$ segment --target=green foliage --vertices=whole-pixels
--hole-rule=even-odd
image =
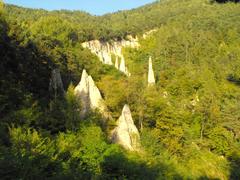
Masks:
[[[66,94],[66,98],[67,106],[66,112],[67,120],[66,125],[67,129],[71,130],[73,131],[77,129],[80,123],[80,118],[79,113],[81,106],[74,93],[74,88],[72,84],[71,83]]]
[[[55,166],[57,169],[58,165],[54,161],[54,150],[51,142],[49,138],[43,138],[36,130],[28,128],[26,129],[18,127],[18,128],[13,127],[9,129],[9,131],[11,144],[12,148],[5,149],[1,149],[1,154],[3,155],[0,161],[1,171],[1,177],[5,179],[11,178],[22,178],[35,179],[41,177],[50,177],[54,176]],[[46,171],[47,168],[50,171]]]
[[[152,166],[148,166],[143,158],[135,154],[126,154],[120,147],[106,143],[105,136],[99,127],[92,125],[88,126],[88,125],[81,126],[80,130],[74,133],[70,131],[58,134],[55,138],[51,138],[45,137],[35,130],[31,128],[11,127],[9,130],[11,146],[7,148],[1,148],[0,151],[1,156],[0,161],[0,174],[3,179],[10,178],[40,179],[51,178],[68,178],[73,179],[77,178],[90,179],[94,178],[101,179],[123,178],[134,179],[143,179],[147,178],[154,179],[157,173]]]
[[[1,0],[0,3],[0,14],[2,14],[4,6],[3,1]]]
[[[240,176],[240,174],[238,170],[239,169],[240,161],[240,155],[238,150],[234,152],[229,156],[229,159],[231,163],[231,168],[230,170],[231,174],[230,178],[233,179],[238,179]]]
[[[231,145],[232,145],[234,140],[233,133],[232,133],[228,131],[224,128],[220,127],[215,127],[217,128],[213,128],[209,134],[210,135],[208,135],[211,140],[212,141],[210,146],[212,150],[213,151],[218,152],[216,153],[226,155],[227,153],[231,153],[231,149],[232,149]]]
[[[63,165],[67,168],[74,168],[71,170],[76,172],[74,173],[79,173],[83,172],[87,176],[99,176],[101,173],[101,168],[100,164],[103,160],[103,152],[110,146],[104,141],[104,137],[102,132],[100,128],[95,126],[91,126],[89,127],[84,127],[79,131],[75,134],[69,132],[65,134],[60,134],[56,140],[56,147],[58,151],[60,157],[67,158],[63,161]]]
[[[107,150],[104,155],[104,162],[102,163],[103,169],[103,179],[152,179],[156,179],[157,175],[157,168],[151,165],[148,165],[142,157],[138,155],[134,154],[128,154],[126,155],[123,151],[118,148],[113,146],[113,147]]]
[[[193,142],[187,146],[184,147],[183,153],[180,157],[169,153],[159,142],[158,134],[157,130],[151,131],[147,130],[142,133],[142,145],[146,148],[148,157],[153,163],[157,163],[156,166],[160,168],[158,172],[160,172],[159,177],[166,179],[173,179],[177,178],[188,179],[215,178],[224,179],[228,179],[229,173],[229,165],[227,161],[223,156],[219,156],[212,153],[207,150],[200,149],[198,145]]]
[[[48,39],[50,39],[60,46],[62,46],[62,43],[64,43],[64,45],[68,45],[68,43],[76,43],[78,40],[77,34],[75,32],[72,27],[72,24],[71,24],[67,21],[57,17],[58,16],[48,16],[50,17],[45,17],[41,18],[32,25],[31,24],[30,30],[32,34],[34,37],[35,38],[40,34],[44,37]],[[58,27],[57,29],[55,28]]]

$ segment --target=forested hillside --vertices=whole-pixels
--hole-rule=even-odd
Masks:
[[[0,179],[191,179],[240,179],[240,3],[206,0],[162,0],[136,9],[98,16],[79,11],[51,11],[24,8],[0,3]],[[94,40],[113,43],[125,38],[129,35],[139,39],[140,48],[124,48],[123,53],[131,76],[127,77],[112,66],[101,63],[96,55],[82,46],[83,42]],[[91,111],[85,118],[81,117],[79,113],[83,106],[74,93],[74,88],[79,83],[83,69],[93,78],[103,97],[112,119],[106,123],[102,123],[103,118],[98,111]],[[134,122],[140,132],[141,146],[139,151],[128,151],[116,144],[110,142],[109,135],[121,113],[124,104],[129,104]],[[51,87],[52,70],[59,70],[63,83],[64,92],[60,93]],[[148,60],[151,55],[156,84],[148,86]],[[146,38],[142,38],[145,32],[150,32]]]

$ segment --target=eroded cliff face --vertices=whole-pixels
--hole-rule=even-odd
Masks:
[[[82,43],[82,46],[91,50],[92,53],[98,56],[99,59],[102,63],[110,65],[114,65],[114,67],[125,74],[125,75],[130,76],[131,74],[128,70],[127,66],[126,65],[124,56],[122,52],[122,49],[126,47],[135,48],[139,48],[140,46],[139,40],[138,37],[134,38],[134,37],[130,35],[126,37],[126,40],[124,39],[117,41],[111,41],[111,43],[97,40],[94,40]],[[145,39],[157,31],[157,29],[153,29],[144,33],[141,38]],[[116,57],[113,59],[114,55]]]
[[[104,63],[104,64],[113,65],[115,64],[115,67],[128,76],[130,76],[131,75],[128,70],[126,66],[125,60],[123,55],[122,50],[124,47],[137,48],[140,46],[138,40],[138,38],[133,38],[132,36],[128,36],[126,40],[114,41],[110,43],[108,42],[102,42],[98,40],[94,40],[82,43],[82,46],[91,50],[91,52],[95,54],[99,57],[100,61]],[[120,59],[120,66],[119,68],[119,64],[118,59]],[[113,60],[113,55],[114,55],[116,59]]]
[[[109,118],[108,115],[107,107],[106,106],[99,90],[95,84],[92,78],[92,77],[87,74],[86,70],[83,70],[81,78],[81,80],[74,90],[76,96],[80,99],[81,103],[81,110],[80,115],[82,118],[86,117],[87,113],[91,110],[98,110],[104,117]]]
[[[122,111],[122,113],[120,117],[117,122],[117,126],[112,132],[112,142],[115,143],[119,144],[124,148],[128,150],[133,151],[139,150],[140,144],[140,137],[139,132],[134,123],[131,114],[131,112],[128,105],[125,105]]]

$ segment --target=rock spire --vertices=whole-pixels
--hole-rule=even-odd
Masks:
[[[98,110],[100,113],[105,114],[107,110],[107,108],[106,106],[99,90],[95,84],[91,76],[88,75],[85,69],[84,69],[82,73],[81,80],[74,90],[76,96],[80,99],[81,103],[81,110],[80,115],[83,119],[85,117],[87,113],[90,109],[94,110]]]
[[[131,112],[128,105],[125,105],[122,111],[122,113],[117,122],[117,126],[112,132],[112,142],[119,144],[126,149],[132,151],[138,150],[140,146],[140,137],[139,132],[134,123],[131,114]]]
[[[126,72],[125,61],[124,57],[122,55],[121,60],[121,61],[120,65],[119,70],[124,73]]]
[[[116,56],[115,64],[115,68],[118,69],[119,69],[119,67],[118,56]]]
[[[154,85],[155,84],[155,80],[154,73],[152,65],[152,59],[150,55],[149,59],[149,63],[148,76],[148,86]]]

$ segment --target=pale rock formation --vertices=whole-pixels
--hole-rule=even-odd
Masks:
[[[134,124],[131,114],[131,112],[128,105],[125,105],[122,111],[122,113],[120,117],[117,122],[117,126],[112,132],[112,142],[115,143],[119,144],[126,149],[132,151],[138,150],[140,146],[140,137],[139,132],[135,125]]]
[[[113,65],[112,55],[114,55],[117,57],[124,58],[123,56],[122,49],[126,47],[134,48],[138,48],[140,47],[139,40],[137,36],[134,38],[133,36],[129,35],[126,38],[119,41],[111,41],[111,43],[107,42],[103,42],[98,40],[94,40],[82,43],[82,45],[84,48],[88,48],[93,54],[97,55],[100,61],[105,64],[112,65]],[[142,38],[145,39],[150,35],[155,32],[157,31],[157,29],[153,29],[143,34]],[[130,74],[128,71],[124,60],[124,63],[125,67],[121,67],[121,72],[122,72],[128,76],[130,76]],[[120,70],[120,69],[115,63],[115,67]]]
[[[99,90],[95,84],[91,76],[88,76],[88,83],[89,93],[90,105],[91,109],[96,110],[96,109],[100,111],[100,112],[104,112],[106,109],[106,105],[105,107],[104,101]]]
[[[194,106],[195,107],[200,100],[199,99],[198,95],[196,95],[194,99],[193,98],[191,102],[190,102],[192,106]]]
[[[98,40],[94,40],[82,43],[82,46],[91,50],[92,53],[97,55],[102,63],[110,65],[113,65],[112,56],[113,55],[115,55],[117,57],[121,57],[121,60],[123,57],[122,48],[127,47],[133,48],[137,48],[140,46],[138,41],[139,41],[137,37],[135,38],[134,38],[131,36],[127,36],[127,38],[128,40],[115,41],[111,43],[106,42],[102,42]],[[128,72],[124,60],[124,67],[121,68],[123,73],[125,73],[128,77],[130,73]]]
[[[63,95],[65,93],[62,80],[61,76],[60,71],[59,69],[53,69],[51,73],[51,76],[49,84],[49,90],[54,92],[54,96],[55,98],[59,95]]]
[[[152,65],[152,59],[153,58],[149,57],[149,62],[148,77],[148,85],[150,86],[155,84],[155,80],[154,73]]]
[[[168,92],[166,91],[163,92],[163,97],[166,98],[168,97]]]
[[[120,65],[119,70],[124,73],[126,72],[125,61],[124,57],[122,55],[121,60],[121,61]]]
[[[115,64],[115,68],[118,69],[119,69],[119,66],[118,57],[116,56]]]
[[[145,39],[155,32],[157,31],[157,29],[153,29],[149,31],[148,31],[143,34],[143,39]]]
[[[121,62],[119,68],[119,70],[128,76],[131,76],[131,72],[130,74],[125,64],[125,61],[124,56],[121,56]]]
[[[83,70],[81,80],[74,90],[76,96],[80,99],[81,103],[81,110],[80,115],[83,119],[85,117],[87,113],[90,109],[95,110],[97,110],[105,116],[106,114],[107,108],[106,106],[99,90],[95,84],[92,78],[92,77],[87,74],[86,70]]]
[[[197,105],[200,101],[199,96],[198,98],[198,94],[197,94],[193,97],[192,97],[190,101],[186,101],[183,103],[183,107],[186,108],[193,110],[192,111],[193,114],[195,111],[195,109]]]
[[[102,60],[104,61],[101,61],[105,64],[112,65],[111,53],[107,52],[108,51],[103,51],[102,54]]]
[[[96,54],[99,58],[99,59],[103,64],[104,62],[103,53],[101,52],[96,52]]]
[[[84,118],[88,111],[90,106],[89,97],[89,90],[88,75],[85,69],[84,69],[82,73],[81,79],[79,83],[75,88],[74,91],[76,96],[80,99],[81,103],[81,108],[80,117]]]

